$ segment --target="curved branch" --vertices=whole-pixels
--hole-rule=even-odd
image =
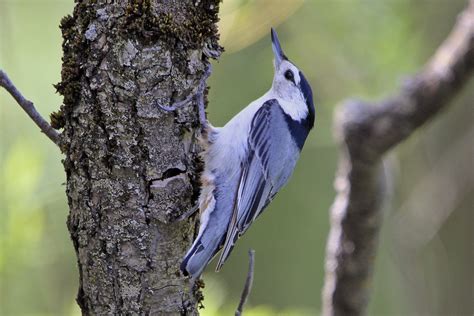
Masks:
[[[58,132],[44,119],[36,109],[33,103],[25,98],[10,80],[7,75],[4,71],[0,70],[0,86],[4,87],[29,116],[47,137],[52,141],[58,146],[60,141],[60,136]]]
[[[337,195],[331,209],[331,228],[327,243],[325,283],[323,293],[323,315],[360,315],[364,313],[369,299],[369,291],[377,245],[378,233],[382,220],[381,208],[383,200],[385,179],[381,163],[383,154],[408,137],[417,129],[447,106],[452,98],[459,92],[470,77],[474,68],[474,0],[471,0],[469,5],[459,17],[452,31],[423,69],[403,86],[398,95],[376,104],[370,104],[362,101],[352,100],[346,101],[335,114],[335,133],[341,148],[340,160],[335,183]]]

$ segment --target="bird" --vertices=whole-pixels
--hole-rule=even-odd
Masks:
[[[271,87],[263,96],[252,102],[222,127],[215,127],[208,123],[204,131],[203,152],[204,169],[201,175],[201,189],[197,207],[200,214],[200,225],[198,234],[182,261],[180,268],[184,275],[197,279],[211,260],[221,250],[216,270],[219,271],[229,256],[236,242],[270,203],[283,186],[287,183],[292,174],[306,139],[314,125],[315,113],[312,89],[302,72],[284,54],[276,31],[271,27],[271,38],[274,57],[274,75]]]

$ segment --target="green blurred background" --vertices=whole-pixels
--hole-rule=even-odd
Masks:
[[[256,250],[255,280],[246,315],[318,315],[320,310],[324,271],[325,242],[329,227],[328,211],[334,196],[332,184],[337,163],[337,149],[331,133],[332,114],[336,104],[349,96],[374,100],[393,93],[403,80],[422,66],[448,33],[466,2],[461,0],[308,1],[292,0],[225,0],[222,6],[220,27],[226,51],[215,65],[210,84],[209,118],[214,125],[221,126],[242,108],[269,89],[272,76],[272,56],[268,30],[276,25],[285,53],[302,69],[313,87],[317,109],[316,128],[307,141],[299,164],[292,179],[261,218],[240,241],[222,272],[215,274],[211,265],[204,276],[206,284],[203,315],[231,315],[237,305],[247,269],[247,252],[250,247]],[[474,82],[471,81],[449,110],[418,132],[387,158],[386,165],[391,175],[393,190],[386,211],[369,310],[369,315],[472,315],[474,308],[474,212],[474,169]],[[75,256],[65,223],[68,211],[60,153],[4,91],[0,89],[0,315],[80,315],[74,301],[78,284]],[[61,17],[72,12],[73,0],[0,0],[0,68],[4,69],[22,92],[37,105],[38,110],[46,117],[62,103],[52,85],[60,80],[61,37],[58,25]]]

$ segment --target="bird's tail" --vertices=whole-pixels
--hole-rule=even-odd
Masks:
[[[209,263],[219,250],[224,240],[215,239],[207,240],[203,243],[203,235],[200,235],[194,242],[192,246],[185,256],[180,266],[180,268],[183,274],[192,276],[193,279],[197,279],[201,274],[207,265]]]
[[[193,279],[197,279],[201,274],[207,265],[221,248],[226,236],[225,231],[228,219],[227,220],[225,214],[214,209],[217,203],[214,195],[215,189],[215,177],[210,170],[209,152],[214,141],[217,136],[218,129],[209,125],[206,129],[202,139],[200,139],[201,145],[205,150],[202,153],[202,157],[205,162],[206,167],[201,176],[201,191],[199,199],[200,221],[201,221],[198,235],[182,261],[180,268],[183,274],[192,276]],[[209,215],[214,212],[212,216]]]
[[[209,215],[213,211],[216,205],[216,201],[214,197],[214,177],[205,171],[201,177],[202,186],[199,207],[201,211],[201,221],[198,235],[194,241],[191,247],[186,254],[180,266],[181,271],[186,275],[191,275],[193,279],[197,279],[212,258],[219,250],[222,243],[222,236],[225,236],[224,232],[219,229],[220,225],[214,222],[216,218],[214,215],[211,219]]]

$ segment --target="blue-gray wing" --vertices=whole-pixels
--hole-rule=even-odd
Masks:
[[[246,231],[251,224],[261,213],[281,187],[286,183],[294,168],[299,152],[289,132],[281,109],[277,101],[273,99],[266,102],[256,113],[251,124],[248,142],[248,153],[246,158],[242,163],[242,173],[237,194],[232,218],[228,227],[225,243],[217,267],[217,271],[223,265],[238,238]]]

